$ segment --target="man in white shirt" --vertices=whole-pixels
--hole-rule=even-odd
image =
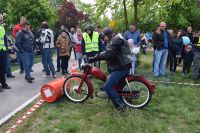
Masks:
[[[53,62],[52,56],[54,45],[54,36],[53,32],[49,27],[47,22],[43,22],[42,25],[42,29],[40,37],[40,42],[42,45],[42,62],[46,73],[45,77],[49,77],[51,75],[50,72],[51,71],[53,79],[54,78],[56,78],[56,73],[55,68]]]

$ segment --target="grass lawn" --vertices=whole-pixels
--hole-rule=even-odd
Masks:
[[[81,104],[75,104],[70,102],[64,97],[63,97],[53,104],[45,103],[24,122],[15,131],[18,133],[87,133],[200,133],[200,101],[199,97],[200,91],[200,87],[186,86],[176,84],[172,84],[158,83],[155,93],[152,98],[151,103],[142,110],[132,109],[127,109],[124,115],[120,115],[113,107],[110,101],[102,99],[96,98],[92,99],[88,99],[85,103]],[[175,75],[169,75],[165,77],[158,78],[154,78],[151,72],[152,53],[148,52],[147,55],[140,55],[141,63],[137,70],[137,75],[146,75],[147,78],[153,81],[157,80],[168,81],[182,82],[199,83],[192,81],[192,75],[183,76],[180,71]],[[1,127],[1,129],[3,132],[14,123],[17,118],[22,116],[24,112],[21,112],[9,122]],[[96,91],[102,83],[99,81],[93,79],[93,84]]]

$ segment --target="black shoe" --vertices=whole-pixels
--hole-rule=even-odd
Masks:
[[[67,74],[62,72],[62,75],[66,76],[65,75]]]
[[[7,85],[3,85],[2,88],[5,89],[11,89],[11,87]]]
[[[66,74],[69,75],[71,74],[67,71]]]
[[[24,69],[21,69],[20,72],[20,74],[24,73]]]
[[[3,92],[3,88],[0,88],[0,92]]]
[[[30,79],[32,78],[26,78],[26,79],[28,83],[32,83],[34,82]]]
[[[62,75],[70,75],[70,74],[67,70],[67,72],[62,71]]]
[[[194,77],[193,80],[198,80],[198,77]]]
[[[31,80],[35,80],[35,78],[34,77],[30,77]],[[25,79],[29,79],[26,77],[25,75]]]
[[[15,76],[13,75],[7,75],[7,78],[15,78]]]
[[[56,72],[60,72],[60,70],[58,68]]]
[[[118,111],[123,112],[125,112],[126,108],[126,105],[123,103],[120,104],[116,107]]]
[[[34,72],[31,68],[30,72]]]

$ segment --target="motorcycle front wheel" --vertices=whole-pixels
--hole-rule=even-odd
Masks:
[[[65,96],[71,101],[75,103],[81,103],[88,99],[89,95],[88,85],[86,81],[81,79],[83,78],[80,76],[70,75],[72,76],[67,77],[64,82],[63,87],[63,91]],[[78,90],[79,86],[80,88],[82,89]],[[80,85],[82,81],[82,85],[80,86]]]

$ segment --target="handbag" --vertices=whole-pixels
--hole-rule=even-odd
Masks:
[[[15,60],[17,57],[16,53],[10,53],[9,56],[11,60]]]

